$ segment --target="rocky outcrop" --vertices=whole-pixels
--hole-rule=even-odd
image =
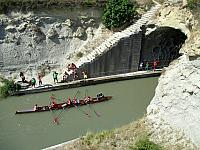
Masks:
[[[183,2],[181,6],[175,5],[175,6],[168,3],[164,4],[154,23],[159,26],[167,26],[175,28],[180,30],[187,35],[187,39],[180,52],[183,56],[172,62],[169,67],[165,68],[161,76],[153,99],[147,109],[147,118],[146,123],[149,127],[150,131],[149,133],[152,140],[163,145],[168,149],[174,149],[195,150],[200,149],[200,136],[199,132],[200,124],[200,117],[199,119],[200,111],[200,79],[199,81],[200,73],[200,60],[198,57],[200,53],[200,45],[199,30],[197,26],[197,22],[191,12],[187,9],[182,6],[187,3]],[[171,1],[172,3],[177,4],[175,1]],[[181,4],[181,1],[177,2]]]
[[[78,7],[73,9],[67,10],[57,10],[57,13],[51,12],[54,10],[47,10],[44,12],[32,12],[26,13],[12,12],[7,15],[0,15],[0,53],[1,59],[0,72],[7,75],[13,73],[13,69],[31,73],[33,69],[36,73],[38,67],[47,62],[51,69],[67,65],[71,61],[67,59],[69,54],[73,54],[77,51],[81,51],[82,47],[93,40],[99,33],[100,28],[103,28],[100,24],[100,20],[102,9],[93,9],[93,8],[77,11]]]
[[[191,33],[191,37],[187,40],[183,48],[181,49],[181,53],[184,53],[188,55],[189,56],[199,56],[200,54],[200,35],[199,37],[200,33],[200,30],[196,30]]]
[[[199,132],[200,124],[200,120],[199,116],[200,112],[200,79],[198,78],[200,75],[200,59],[194,60],[190,60],[188,56],[184,55],[177,60],[172,63],[163,73],[159,80],[159,83],[156,89],[156,92],[154,97],[147,109],[147,113],[148,123],[150,124],[151,128],[154,133],[152,134],[152,138],[158,142],[162,142],[169,146],[174,144],[174,145],[182,143],[183,149],[197,149],[193,146],[196,145],[200,148],[200,136]],[[183,140],[185,136],[194,143],[194,145],[190,143],[190,142]]]
[[[164,26],[173,27],[171,28],[179,29],[183,32],[188,36],[190,36],[191,30],[194,29],[194,28],[197,23],[194,19],[193,15],[192,14],[189,10],[185,8],[181,8],[180,6],[173,6],[167,3],[168,4],[163,5],[163,7],[160,11],[158,15],[158,17],[156,21],[156,25],[161,26],[159,27]]]

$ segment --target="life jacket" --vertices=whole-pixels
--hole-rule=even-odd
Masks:
[[[55,72],[53,74],[53,78],[56,79],[58,74],[59,73]]]
[[[35,84],[36,82],[35,78],[32,78],[31,81],[32,84]]]
[[[53,108],[57,108],[58,106],[58,104],[54,101],[53,100],[52,105]]]
[[[74,98],[73,101],[74,104],[78,103],[77,102],[76,98]]]
[[[69,97],[67,103],[69,105],[71,105],[71,101]]]

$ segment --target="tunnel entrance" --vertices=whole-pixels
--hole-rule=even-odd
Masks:
[[[159,69],[169,65],[171,61],[179,57],[180,55],[179,51],[187,38],[187,37],[181,30],[168,27],[160,27],[155,30],[146,36],[147,31],[148,27],[143,26],[141,31],[132,35],[128,37],[125,37],[119,40],[117,44],[112,47],[105,54],[101,55],[92,61],[84,64],[79,68],[80,72],[83,70],[86,71],[89,77],[97,77],[101,76],[119,74],[138,71],[138,70],[144,70],[147,63],[147,61],[149,65],[148,69],[151,70],[153,69],[153,64],[156,60],[157,64],[156,69]],[[140,63],[143,62],[142,68],[140,68]],[[153,27],[155,26],[150,26]]]
[[[175,59],[179,57],[180,55],[179,51],[187,38],[187,37],[181,30],[172,28],[170,27],[159,27],[148,35],[144,35],[142,41],[141,53],[140,58],[140,63],[143,62],[143,67],[145,67],[145,65],[148,61],[149,67],[150,70],[153,66],[153,62],[156,61],[157,61],[157,67],[155,68],[162,68],[169,65],[170,62]]]

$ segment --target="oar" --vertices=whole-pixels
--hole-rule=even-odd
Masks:
[[[58,118],[62,112],[64,110],[62,110],[57,117],[52,116],[54,117],[53,122],[57,124],[58,126],[60,124]],[[53,101],[54,100],[58,100],[54,97],[54,94],[52,94],[53,95],[49,98]],[[50,112],[51,110],[53,114],[53,109],[50,108]],[[50,102],[50,107],[51,105],[51,100]]]
[[[76,108],[84,114],[87,115],[90,119],[91,116],[87,113],[79,108],[79,107],[72,103],[75,108]]]
[[[76,108],[81,112],[89,117],[91,117],[89,114],[82,110],[76,105],[72,102],[72,105]],[[79,92],[78,90],[74,97],[74,100],[76,96]]]
[[[92,108],[92,107],[89,102],[89,106],[91,110],[92,109],[98,118],[99,116],[100,118],[100,114],[96,112],[94,108]]]
[[[93,110],[97,117],[100,117],[100,114],[96,112],[94,108],[93,109],[91,105],[89,104],[91,103],[88,103],[90,109]],[[88,96],[88,90],[86,88],[85,95],[86,98],[86,91]]]
[[[58,120],[58,119],[61,115],[62,114],[64,109],[62,109],[58,115],[56,115],[58,116],[54,118],[54,122],[57,123],[58,126],[60,124]]]

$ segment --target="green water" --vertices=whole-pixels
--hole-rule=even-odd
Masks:
[[[87,131],[95,132],[108,129],[113,129],[122,126],[143,116],[150,101],[154,95],[154,93],[157,83],[158,78],[154,77],[152,78],[138,79],[115,82],[84,87],[76,89],[69,89],[57,91],[14,97],[10,97],[0,101],[0,150],[35,150],[45,148],[57,144],[85,135]],[[91,115],[91,119],[76,108],[72,108],[68,110],[64,110],[59,119],[60,125],[56,125],[52,122],[54,117],[59,114],[60,110],[55,112],[46,112],[30,114],[25,114],[15,115],[15,111],[18,110],[32,108],[34,104],[43,105],[49,104],[49,96],[53,93],[61,98],[67,98],[70,94],[72,98],[78,89],[80,91],[79,98],[84,97],[86,88],[90,96],[95,96],[97,92],[102,92],[106,95],[111,95],[114,97],[109,101],[108,101],[92,105],[92,109],[88,106],[84,106],[80,107],[81,110],[86,112]],[[99,113],[101,117],[97,117],[93,110]]]

